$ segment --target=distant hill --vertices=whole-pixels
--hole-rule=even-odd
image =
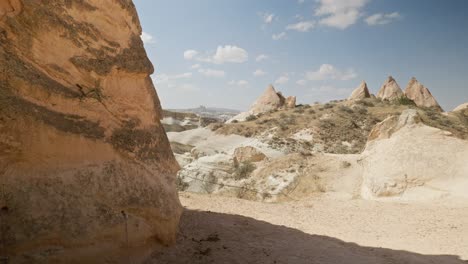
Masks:
[[[180,109],[167,109],[168,111],[182,113],[193,113],[198,115],[202,117],[216,118],[217,119],[225,121],[240,113],[242,111],[232,109],[222,108],[200,106],[196,108]]]

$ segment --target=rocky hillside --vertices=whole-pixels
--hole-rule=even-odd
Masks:
[[[175,174],[179,167],[175,160],[160,120],[162,116],[159,100],[149,76],[154,70],[147,57],[140,38],[141,28],[134,4],[129,0],[40,1],[24,0],[0,0],[0,195],[1,221],[0,254],[15,262],[39,263],[52,260],[71,263],[77,253],[81,262],[105,262],[100,256],[107,255],[106,261],[120,260],[124,249],[156,243],[169,244],[174,242],[181,209],[176,190]]]
[[[189,130],[179,133],[169,133],[169,138],[175,150],[177,159],[182,168],[178,176],[179,189],[192,192],[213,193],[259,201],[286,201],[300,199],[318,194],[326,194],[365,199],[398,198],[413,200],[437,199],[443,197],[465,197],[459,186],[467,186],[468,179],[462,175],[468,171],[458,158],[468,156],[468,113],[464,111],[442,113],[438,107],[420,107],[401,93],[399,97],[383,99],[370,96],[364,82],[354,93],[349,100],[333,101],[325,104],[301,105],[292,108],[278,107],[266,112],[251,115],[244,121],[212,124],[208,128]],[[444,170],[424,168],[425,164],[436,164]],[[397,83],[392,78],[385,87],[391,87]],[[264,100],[270,108],[270,101]]]

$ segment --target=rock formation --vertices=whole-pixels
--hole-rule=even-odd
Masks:
[[[397,99],[403,96],[403,92],[400,87],[392,76],[389,76],[388,78],[382,86],[377,95],[377,98],[379,98],[383,100],[392,100]]]
[[[354,90],[348,99],[349,100],[359,100],[367,98],[370,98],[371,96],[366,83],[367,82],[363,81],[362,82],[359,87]]]
[[[78,253],[81,262],[103,262],[121,258],[122,247],[136,247],[155,242],[169,244],[174,242],[181,209],[176,190],[175,177],[178,168],[161,123],[161,107],[150,77],[153,68],[146,55],[140,36],[142,32],[136,10],[131,0],[40,1],[0,0],[0,160],[1,254],[12,259],[23,257],[30,263],[38,263],[45,255],[59,261]],[[106,261],[102,258],[95,255],[106,255]]]
[[[453,112],[457,112],[461,111],[468,110],[468,103],[463,103],[465,104],[462,104],[457,107],[453,110]]]
[[[257,114],[267,112],[273,110],[275,110],[283,106],[285,102],[285,98],[283,97],[281,93],[276,92],[275,88],[271,85],[269,85],[262,95],[257,99],[251,107],[249,111],[252,114]]]
[[[250,146],[245,146],[247,147],[240,147],[235,149],[234,154],[234,162],[235,164],[239,164],[245,162],[259,162],[265,159],[266,155],[254,147]]]
[[[405,94],[407,98],[411,99],[417,106],[421,107],[425,107],[436,108],[442,110],[440,106],[436,100],[432,95],[429,90],[425,87],[414,77],[409,81],[409,82],[405,90]]]
[[[296,107],[296,96],[290,96],[286,98],[286,108],[290,108],[291,109]]]
[[[366,199],[372,199],[384,197],[397,197],[409,200],[428,200],[446,197],[468,198],[466,191],[468,187],[468,165],[465,160],[468,155],[468,141],[453,137],[450,132],[427,126],[422,123],[416,110],[405,110],[401,116],[388,118],[376,126],[372,132],[365,150],[362,154],[363,177],[362,190],[362,196]]]
[[[227,121],[228,124],[235,120],[238,121],[245,121],[247,117],[253,115],[257,115],[271,111],[277,110],[283,108],[295,108],[296,104],[296,96],[290,96],[286,98],[283,96],[281,92],[277,92],[274,87],[270,84],[260,97],[257,99],[247,112],[240,113],[240,114]]]

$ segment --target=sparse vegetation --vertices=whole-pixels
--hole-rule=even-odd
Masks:
[[[242,163],[235,165],[234,178],[236,180],[240,180],[248,178],[251,174],[256,168],[256,166],[251,162],[242,162]]]
[[[253,121],[257,119],[257,116],[253,115],[250,115],[246,117],[246,121]]]
[[[394,100],[394,103],[398,105],[417,106],[416,105],[412,100],[405,96],[403,96],[399,97],[400,98]]]

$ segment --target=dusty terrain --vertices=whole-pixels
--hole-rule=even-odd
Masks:
[[[388,203],[359,200],[344,200],[322,196],[313,197],[300,201],[277,204],[268,204],[217,196],[181,193],[180,198],[186,209],[183,214],[176,246],[161,252],[155,252],[146,263],[357,263],[362,264],[369,263],[425,263],[468,263],[468,215],[467,204],[442,201],[435,203]]]

